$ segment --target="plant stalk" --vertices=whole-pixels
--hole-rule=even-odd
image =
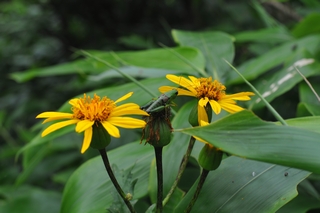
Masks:
[[[196,201],[201,190],[206,179],[208,174],[209,174],[209,170],[203,169],[201,174],[199,182],[197,186],[197,188],[192,199],[189,204],[185,212],[186,213],[192,212],[191,211]]]
[[[188,162],[188,160],[193,149],[195,141],[195,138],[191,136],[187,150],[181,162],[178,173],[174,182],[170,190],[163,201],[163,205],[165,205],[169,200],[176,188],[180,180]]]
[[[99,151],[106,169],[109,176],[113,184],[121,197],[127,206],[131,213],[136,213],[136,212],[130,202],[126,197],[125,193],[124,193],[114,175],[109,162],[106,151],[105,149],[99,149]]]
[[[163,176],[162,159],[162,151],[163,147],[154,147],[156,160],[157,178],[158,189],[157,190],[157,198],[156,209],[156,213],[162,213],[163,209],[162,201],[163,197]]]

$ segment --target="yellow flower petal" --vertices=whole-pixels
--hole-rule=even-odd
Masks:
[[[159,89],[160,92],[163,93],[167,92],[171,90],[176,89],[176,87],[168,86],[161,86]]]
[[[145,126],[146,124],[146,122],[142,120],[129,117],[112,117],[107,121],[113,125],[118,126],[124,128],[141,128]]]
[[[214,114],[219,114],[221,111],[221,107],[219,103],[214,100],[210,100],[209,102],[213,111],[216,113]]]
[[[196,97],[196,94],[190,91],[184,89],[178,88],[175,89],[178,91],[178,96],[182,95],[187,96]]]
[[[133,92],[130,92],[128,93],[117,100],[114,102],[117,103],[127,99],[132,96]]]
[[[250,92],[239,92],[241,93],[237,93],[229,95],[225,95],[224,98],[228,99],[239,100],[244,101],[252,99],[248,96],[256,95],[254,93]]]
[[[91,143],[93,132],[93,131],[92,127],[90,127],[86,129],[84,133],[84,139],[82,144],[81,153],[84,153],[89,147]]]
[[[208,122],[208,117],[204,107],[199,104],[198,105],[198,122],[200,125],[201,121],[202,120],[206,122]]]
[[[85,130],[89,128],[91,128],[94,123],[94,121],[87,120],[83,120],[78,122],[75,130],[79,133],[84,131]]]
[[[43,121],[42,124],[52,121],[64,119],[67,119],[64,117],[51,117],[53,118],[48,118]]]
[[[116,138],[119,138],[120,137],[120,133],[118,128],[113,125],[109,122],[108,121],[105,121],[101,122],[103,126],[110,135]]]
[[[198,103],[200,106],[205,107],[209,101],[209,100],[206,96],[205,98],[201,98]]]
[[[212,144],[210,144],[206,141],[201,138],[194,136],[192,137],[197,138],[195,139],[203,143],[211,145]],[[200,126],[204,126],[209,125],[209,123],[202,120],[200,122]]]
[[[72,120],[62,121],[51,125],[42,132],[41,136],[43,137],[59,129],[69,125],[74,124],[80,121],[78,120],[74,120],[76,119]]]
[[[36,116],[36,118],[55,118],[59,119],[72,118],[73,114],[69,113],[59,112],[44,112]]]
[[[224,103],[220,103],[220,105],[222,108],[223,109],[228,112],[231,113],[233,113],[238,112],[243,110],[243,108],[237,105],[233,104]]]
[[[186,78],[181,76],[177,76],[168,74],[167,76],[166,74],[166,78],[175,83],[183,87],[184,87],[189,90],[196,95],[197,93],[198,92],[194,89],[194,85],[193,82]]]
[[[200,84],[200,83],[199,79],[193,76],[188,76],[192,82],[195,86],[199,86]]]
[[[178,96],[182,95],[196,97],[196,94],[195,94],[188,90],[180,88],[168,86],[161,86],[159,89],[160,92],[163,93],[173,90],[173,89],[178,91]]]
[[[73,106],[76,106],[78,104],[79,100],[79,98],[73,98],[75,99],[71,99],[68,103]]]
[[[125,115],[143,115],[148,116],[149,114],[145,112],[146,111],[140,109],[139,105],[132,103],[127,103],[129,104],[124,104],[115,108],[112,112],[111,111],[110,117],[114,117]]]

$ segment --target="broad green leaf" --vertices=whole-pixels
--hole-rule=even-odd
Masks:
[[[304,103],[299,103],[297,107],[296,117],[303,117],[312,116],[312,115],[306,107]]]
[[[310,116],[308,117],[304,117],[294,118],[286,120],[285,120],[288,125],[294,127],[296,127],[308,130],[315,132],[320,133],[320,129],[318,125],[320,124],[320,116]],[[278,123],[280,124],[281,123],[277,122]]]
[[[132,75],[136,77],[141,77],[154,76],[154,73],[161,71],[163,76],[168,73],[179,73],[183,72],[192,74],[195,70],[182,60],[176,56],[170,51],[166,49],[153,49],[151,50],[120,52],[118,52],[88,51],[93,55],[106,61],[117,68],[126,67],[123,71],[127,71]],[[10,77],[19,82],[24,82],[36,77],[42,77],[62,75],[73,74],[99,74],[104,71],[113,72],[105,76],[112,77],[119,76],[119,74],[106,65],[91,58],[86,59],[82,59],[67,63],[53,66],[28,70],[11,74]],[[186,47],[180,47],[171,49],[188,60],[198,69],[203,69],[205,64],[204,58],[200,51],[194,48]]]
[[[312,35],[293,41],[287,42],[278,47],[274,48],[262,55],[250,60],[248,60],[236,68],[241,72],[241,73],[247,80],[251,80],[256,78],[262,74],[286,61],[288,58],[292,58],[297,52],[305,49],[312,55],[318,52],[318,47],[320,44],[320,35]],[[239,83],[243,82],[242,78],[238,76],[238,74],[234,72],[231,71],[226,85]]]
[[[113,184],[112,184],[106,171],[100,156],[92,159],[83,164],[79,169],[77,169],[69,179],[64,189],[60,213],[105,213],[107,208],[110,206],[113,200],[112,193],[115,193]],[[139,144],[139,142],[134,142],[111,151],[107,153],[111,165],[115,164],[120,170],[131,170],[132,174],[132,180],[137,179],[138,180],[134,190],[133,200],[146,196],[148,192],[147,188],[151,161],[154,155],[152,146]]]
[[[238,33],[234,35],[236,44],[237,43],[248,42],[253,42],[270,43],[275,44],[273,43],[286,42],[292,40],[293,38],[290,34],[285,28],[281,27],[276,27],[274,28],[269,28],[253,31],[243,31]]]
[[[85,94],[92,96],[95,93],[100,96],[106,96],[113,100],[115,100],[121,97],[129,92],[134,92],[134,94],[128,99],[120,103],[124,103],[131,102],[136,103],[142,105],[154,98],[147,94],[142,90],[136,84],[132,83],[128,83],[123,85],[114,87],[110,87],[103,89],[92,91]],[[41,137],[41,132],[31,141],[18,151],[18,155],[25,150],[29,148],[40,144],[47,143],[47,142],[65,134],[74,131],[75,127],[74,124],[70,126],[66,127],[52,133],[45,137]],[[147,79],[140,82],[152,91],[158,94],[161,92],[158,92],[158,88],[163,85],[174,85],[165,78],[153,78],[151,79]],[[67,99],[66,103],[57,111],[66,112],[70,112],[71,107]],[[53,123],[51,122],[44,125],[44,128]],[[78,141],[82,144],[82,139]],[[77,97],[83,96],[82,94]],[[81,135],[83,134],[78,134]]]
[[[318,13],[312,13],[307,16],[299,23],[296,25],[292,31],[292,34],[296,37],[298,38],[306,36],[312,34],[319,34],[320,32],[320,24],[319,26],[320,18],[320,14]]]
[[[257,82],[253,84],[256,88],[269,103],[275,98],[279,96],[289,90],[293,87],[298,83],[304,79],[301,76],[297,71],[295,67],[306,77],[317,75],[320,75],[320,64],[313,58],[309,56],[309,54],[303,51],[304,52],[297,52],[293,57],[288,59],[284,68],[271,75],[263,77],[264,78]],[[252,97],[251,107],[259,108],[265,105],[258,96]],[[260,82],[263,81],[263,83]]]
[[[317,94],[319,97],[320,93],[320,85],[317,78],[313,79],[309,79],[309,83],[310,83],[312,87],[311,89],[309,85],[308,84],[304,82],[300,83],[299,88],[299,93],[300,101],[303,102],[312,104],[320,106],[320,102],[317,97]],[[312,90],[312,88],[314,89],[315,93]]]
[[[234,38],[226,33],[220,32],[208,31],[210,32],[193,32],[187,31],[173,30],[172,33],[174,40],[182,46],[189,46],[197,48],[202,52],[205,57],[206,61],[206,67],[208,71],[213,77],[213,78],[222,81],[227,77],[225,75],[226,71],[230,69],[226,63],[225,63],[224,59],[232,63],[234,56],[234,51],[235,53],[233,42]]]
[[[55,213],[59,212],[61,196],[61,194],[57,192],[49,190],[45,190],[30,186],[24,185],[19,187],[13,186],[0,186],[0,195],[1,199],[0,206],[0,212],[3,213],[44,213],[42,212],[51,213]]]
[[[308,111],[309,112],[313,115],[315,116],[319,116],[320,114],[320,106],[317,104],[313,104],[301,102],[301,104],[303,104]]]
[[[317,192],[313,184],[307,179],[306,179],[299,184],[298,189],[298,196],[296,197],[287,204],[278,210],[277,213],[293,213],[308,212],[308,210],[315,209],[319,209],[320,207],[320,201],[319,192]]]
[[[311,173],[309,172],[287,167],[244,159],[236,157],[230,157],[222,161],[218,169],[210,172],[207,178],[196,202],[191,212],[193,213],[212,212],[221,212],[230,213],[228,212],[265,213],[274,212],[297,195],[296,186]],[[184,212],[192,197],[198,183],[196,183],[175,210],[175,213]]]
[[[230,115],[207,126],[201,127],[183,129],[179,131],[187,134],[196,136],[221,149],[226,152],[242,157],[287,166],[298,168],[316,173],[320,173],[320,140],[319,142],[320,133],[294,127],[285,126],[281,126],[268,122],[263,121],[250,112],[246,110]]]

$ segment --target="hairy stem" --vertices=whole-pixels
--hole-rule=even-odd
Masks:
[[[99,151],[106,169],[109,176],[113,184],[121,197],[127,206],[131,213],[136,213],[136,212],[130,202],[126,197],[125,193],[124,193],[114,175],[109,162],[106,151],[105,149],[99,149]]]
[[[158,189],[157,190],[157,200],[156,209],[156,213],[162,213],[163,209],[162,201],[163,197],[163,177],[162,160],[162,147],[154,147],[156,160],[157,178]]]
[[[194,205],[202,188],[203,185],[209,172],[209,170],[207,170],[203,169],[202,171],[198,185],[193,197],[188,206],[185,212],[186,213],[187,213],[191,212],[192,208]]]
[[[176,178],[170,190],[163,201],[163,205],[165,205],[169,200],[176,188],[180,180],[188,162],[188,160],[193,149],[194,144],[195,142],[195,138],[193,137],[191,137],[190,140],[187,150],[181,162],[179,170]]]

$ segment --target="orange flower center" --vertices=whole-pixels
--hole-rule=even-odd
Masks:
[[[216,80],[214,80],[213,82],[211,77],[207,78],[199,78],[199,85],[195,88],[197,92],[197,96],[198,98],[202,98],[207,97],[208,99],[217,101],[221,99],[225,94],[226,87],[218,81]]]
[[[116,106],[116,105],[113,100],[110,99],[106,97],[101,98],[95,94],[93,98],[90,98],[90,96],[86,96],[84,93],[84,97],[79,99],[77,105],[73,106],[72,109],[74,118],[76,118],[82,120],[99,121],[99,122],[107,120],[110,115],[110,114]]]

